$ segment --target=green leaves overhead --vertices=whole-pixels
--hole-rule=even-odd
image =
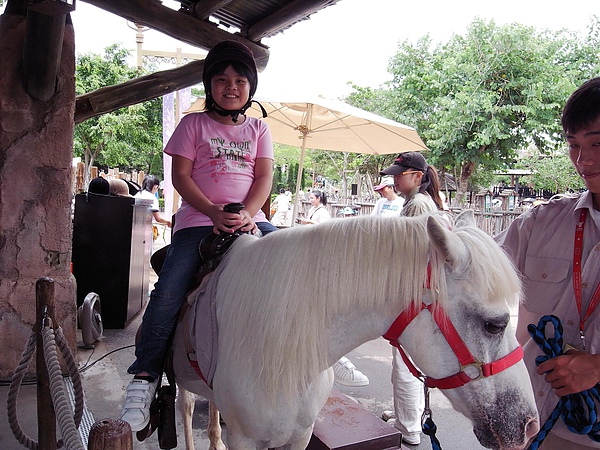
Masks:
[[[120,109],[111,113],[89,119],[77,125],[74,131],[74,154],[81,157],[85,161],[87,174],[91,165],[141,170],[147,173],[152,173],[162,178],[162,101],[161,98]],[[106,48],[103,56],[91,53],[78,56],[76,63],[76,93],[79,95],[93,91],[109,85],[119,84],[139,76],[137,68],[128,66],[127,61],[131,53],[115,44]]]
[[[553,152],[564,145],[560,124],[561,108],[572,91],[585,80],[598,74],[599,22],[590,23],[587,36],[581,37],[569,32],[537,31],[533,28],[517,24],[497,26],[494,21],[474,20],[463,36],[455,35],[445,44],[434,46],[427,34],[413,44],[407,41],[401,43],[396,54],[390,59],[389,70],[392,79],[378,90],[354,86],[355,90],[347,100],[351,104],[383,115],[416,128],[431,151],[427,156],[434,165],[460,175],[460,186],[465,189],[469,178],[479,166],[489,171],[512,165],[522,150],[533,147],[541,154]]]

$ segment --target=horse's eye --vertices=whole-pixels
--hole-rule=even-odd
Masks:
[[[505,329],[507,325],[506,323],[492,322],[485,322],[484,327],[487,332],[494,335],[502,333]]]

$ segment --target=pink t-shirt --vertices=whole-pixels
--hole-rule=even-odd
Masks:
[[[193,161],[192,178],[202,191],[213,203],[222,204],[245,201],[253,183],[255,163],[258,158],[274,159],[271,135],[267,124],[258,119],[246,116],[244,124],[234,126],[221,124],[210,118],[206,112],[186,114],[180,122],[166,146],[164,152],[171,156],[176,155]],[[210,218],[189,205],[186,201],[182,199],[182,204],[176,214],[174,231],[188,227],[212,225]],[[254,218],[255,223],[268,221],[260,209]]]

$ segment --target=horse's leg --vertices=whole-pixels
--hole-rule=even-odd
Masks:
[[[194,450],[194,440],[192,428],[192,421],[195,404],[196,396],[184,388],[180,385],[178,385],[179,390],[178,401],[180,411],[182,418],[186,448],[186,450]]]
[[[314,424],[308,428],[305,435],[299,440],[289,445],[289,450],[303,450],[307,448],[312,436],[314,425]]]
[[[210,445],[209,450],[227,450],[222,440],[222,429],[220,423],[220,414],[218,410],[213,401],[209,401],[209,411],[208,430],[208,434]]]
[[[304,436],[300,440],[293,443],[289,443],[283,446],[269,449],[270,450],[305,450],[308,446],[310,439],[311,439],[314,425],[309,428]]]

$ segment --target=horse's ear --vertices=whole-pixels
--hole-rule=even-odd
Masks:
[[[462,270],[468,262],[469,256],[467,248],[460,238],[448,229],[445,223],[442,223],[442,219],[432,215],[427,219],[427,229],[433,249],[440,254],[452,271],[458,270]]]
[[[476,224],[474,212],[472,209],[467,209],[458,214],[455,220],[455,225],[458,229],[458,227],[476,227]]]

